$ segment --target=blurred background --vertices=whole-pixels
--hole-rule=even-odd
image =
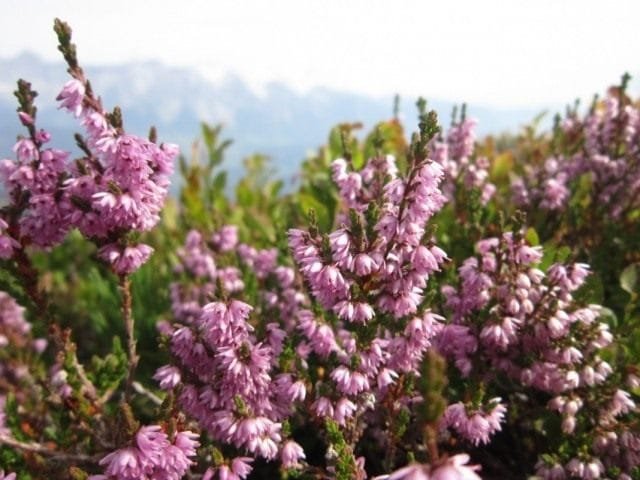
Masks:
[[[106,107],[123,106],[126,129],[144,136],[152,123],[158,127],[160,139],[180,144],[186,153],[199,133],[199,122],[223,123],[225,136],[235,140],[225,157],[231,183],[240,176],[242,158],[257,151],[268,155],[282,178],[289,178],[310,150],[325,142],[328,129],[338,122],[362,122],[366,128],[394,113],[394,95],[399,95],[399,114],[411,129],[415,116],[415,99],[424,96],[447,124],[453,104],[468,103],[468,115],[479,120],[480,135],[515,130],[544,112],[543,124],[549,125],[554,114],[579,97],[588,106],[594,93],[618,82],[625,70],[634,76],[640,74],[640,44],[637,40],[637,20],[640,16],[640,4],[636,1],[597,2],[584,0],[521,2],[496,1],[341,1],[303,2],[294,0],[258,1],[170,1],[138,2],[111,0],[107,2],[3,0],[6,15],[0,17],[0,158],[9,156],[19,127],[14,115],[15,103],[12,93],[18,78],[28,79],[39,93],[40,125],[52,131],[56,145],[72,150],[73,119],[56,111],[55,96],[66,79],[52,28],[54,16],[72,25],[81,63]],[[634,78],[628,93],[637,95],[639,82]]]

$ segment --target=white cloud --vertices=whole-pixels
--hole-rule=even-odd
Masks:
[[[563,103],[601,91],[627,70],[640,72],[636,63],[640,57],[640,44],[636,41],[640,4],[636,1],[597,2],[592,0],[484,1],[358,1],[243,0],[138,2],[114,0],[108,2],[5,0],[0,26],[0,56],[13,55],[22,50],[32,50],[48,58],[58,58],[51,26],[53,17],[58,15],[73,25],[81,59],[86,63],[109,63],[154,58],[168,64],[195,67],[212,79],[236,71],[257,89],[272,80],[280,80],[302,91],[320,85],[375,95],[389,95],[396,92],[497,106],[534,106]]]

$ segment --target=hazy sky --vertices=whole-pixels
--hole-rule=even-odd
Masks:
[[[0,21],[0,57],[12,56],[27,49],[49,59],[59,58],[52,29],[53,17],[58,16],[72,24],[82,63],[117,63],[130,60],[157,59],[167,64],[195,67],[208,77],[215,79],[229,72],[237,73],[257,89],[270,80],[280,80],[302,91],[318,85],[382,96],[396,93],[497,106],[542,106],[568,103],[577,96],[588,98],[615,82],[625,70],[640,75],[640,1],[542,0],[397,1],[301,0],[244,1],[240,0],[176,1],[3,0]]]

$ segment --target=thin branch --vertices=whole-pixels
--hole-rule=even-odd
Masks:
[[[129,366],[125,389],[125,398],[129,399],[133,383],[135,371],[139,360],[136,350],[135,329],[135,325],[132,310],[132,306],[131,283],[128,275],[119,275],[119,287],[122,297],[122,314],[125,327],[129,362]]]
[[[141,383],[133,381],[132,385],[133,389],[138,394],[146,396],[150,401],[156,405],[162,405],[163,400],[152,392],[144,387]]]
[[[14,255],[14,259],[17,267],[16,276],[21,283],[25,292],[36,307],[39,317],[43,319],[50,328],[55,322],[52,316],[47,296],[38,288],[38,273],[23,247],[17,249]]]
[[[49,448],[39,443],[33,442],[23,442],[6,435],[0,434],[0,443],[13,448],[28,452],[37,453],[46,456],[51,457],[51,459],[63,462],[67,462],[96,463],[104,454],[88,455],[84,454],[63,452]]]
[[[96,388],[86,375],[83,365],[79,361],[74,350],[72,357],[72,362],[78,376],[82,384],[85,393],[89,399],[95,402],[98,398]]]

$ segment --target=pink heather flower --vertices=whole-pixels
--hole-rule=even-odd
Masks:
[[[430,274],[436,271],[440,270],[438,261],[429,248],[425,246],[421,245],[414,250],[412,258],[412,265],[418,272],[426,274]]]
[[[161,389],[166,390],[171,390],[180,383],[181,379],[181,375],[179,369],[173,366],[169,365],[165,365],[157,370],[153,378],[159,382]]]
[[[253,469],[250,464],[253,460],[253,458],[247,457],[237,457],[232,460],[230,465],[223,465],[217,468],[212,467],[208,468],[202,478],[202,480],[210,480],[214,479],[214,475],[217,473],[216,480],[242,480],[246,479]]]
[[[391,474],[378,477],[373,480],[430,480],[431,478],[429,474],[430,467],[426,465],[416,464],[411,464],[396,471]]]
[[[252,469],[251,463],[253,462],[253,459],[249,457],[237,457],[232,460],[231,465],[232,472],[240,479],[244,479],[251,473]]]
[[[16,473],[7,473],[5,474],[4,470],[0,469],[0,480],[16,480]]]
[[[65,84],[62,90],[55,100],[61,101],[60,108],[64,108],[73,113],[75,117],[79,117],[82,114],[83,108],[82,104],[84,99],[85,91],[85,85],[77,79],[72,79]]]
[[[259,427],[256,434],[248,435],[246,440],[241,441],[249,451],[258,454],[268,460],[272,460],[277,456],[278,450],[277,444],[281,441],[280,431],[281,427],[281,423],[275,423],[268,419],[264,418],[262,423]]]
[[[105,473],[106,475],[115,477],[122,480],[132,480],[142,478],[144,474],[143,467],[138,448],[128,447],[114,451],[100,460],[99,465],[106,466]]]
[[[98,256],[110,264],[115,272],[120,275],[127,275],[134,272],[149,259],[154,249],[145,244],[140,244],[133,246],[128,246],[124,247],[115,243],[104,245],[98,252]]]
[[[306,458],[303,450],[301,446],[295,441],[289,440],[283,445],[280,456],[283,468],[301,468],[299,461]]]
[[[333,418],[339,425],[344,426],[346,425],[346,421],[351,418],[357,409],[357,405],[347,398],[342,398],[337,402],[334,413]]]
[[[526,245],[521,245],[516,252],[515,260],[519,262],[525,264],[531,264],[538,263],[542,258],[542,247],[533,247]]]
[[[299,401],[303,401],[306,397],[306,389],[305,385],[303,381],[297,381],[292,383],[288,389],[287,392],[292,402]]]
[[[321,417],[334,417],[334,409],[333,405],[329,399],[325,397],[319,397],[312,406],[312,408],[315,412],[316,416]]]
[[[28,126],[33,125],[34,121],[33,117],[25,112],[19,110],[18,115],[21,122],[24,126]]]
[[[20,247],[20,244],[14,239],[5,233],[6,229],[8,228],[8,224],[0,217],[0,258],[5,259],[11,258],[13,256],[14,250]]]
[[[154,463],[158,463],[165,450],[169,445],[169,442],[166,434],[162,432],[160,426],[142,426],[136,435],[136,443],[142,456]]]
[[[566,474],[563,466],[557,463],[548,464],[543,461],[539,461],[536,467],[536,474],[545,480],[566,480]]]
[[[369,275],[375,271],[379,268],[378,262],[375,261],[373,257],[366,253],[360,253],[355,256],[353,264],[355,273],[360,276],[365,276]]]
[[[372,306],[367,303],[361,302],[354,302],[346,300],[338,302],[334,305],[333,309],[341,319],[351,322],[365,324],[375,316],[375,311]]]
[[[21,138],[16,143],[13,148],[13,150],[16,154],[18,161],[24,164],[27,164],[32,161],[39,159],[39,153],[38,149],[31,139]]]
[[[193,432],[189,431],[181,431],[176,434],[174,440],[174,445],[182,451],[183,451],[186,457],[191,457],[196,455],[196,449],[201,445],[198,441],[199,435]]]
[[[467,465],[470,458],[468,454],[459,454],[449,458],[442,464],[434,468],[428,465],[424,465],[415,463],[402,468],[391,474],[377,477],[373,480],[482,480],[476,473],[480,467],[475,465],[471,466]]]
[[[331,372],[331,378],[336,382],[338,390],[342,393],[348,395],[356,395],[361,392],[369,389],[369,383],[367,377],[361,373],[356,371],[350,371],[346,366],[339,366]]]
[[[103,477],[99,475],[91,478],[99,479],[136,480],[144,478],[171,479],[181,479],[186,473],[194,462],[190,459],[196,455],[196,449],[199,445],[198,435],[189,431],[177,432],[172,443],[159,426],[143,426],[135,436],[135,446],[126,447],[115,451],[107,455],[99,462],[101,466],[106,466]]]
[[[218,251],[222,252],[226,252],[231,251],[237,247],[238,241],[238,227],[231,225],[225,225],[217,232],[212,235],[211,240],[214,245]]]
[[[42,338],[37,338],[32,341],[32,347],[35,352],[40,354],[44,352],[46,349],[48,345],[48,341],[46,339]]]
[[[377,377],[377,382],[379,389],[383,389],[394,383],[398,377],[398,373],[393,370],[387,368],[383,368],[379,373]]]
[[[610,409],[610,413],[614,416],[622,415],[634,410],[636,406],[629,393],[623,390],[619,389],[614,393],[612,400]]]
[[[25,319],[25,308],[21,306],[6,292],[0,291],[0,332],[13,337],[13,343],[20,342],[20,346],[31,330],[31,324]]]
[[[494,405],[489,412],[484,409],[480,409],[472,412],[468,412],[464,404],[460,402],[448,406],[442,420],[443,426],[452,428],[460,435],[470,441],[476,446],[489,443],[491,435],[501,430],[501,424],[507,409],[504,405],[500,403],[501,399],[497,397],[489,401],[489,405]]]
[[[61,364],[57,364],[52,367],[50,372],[51,376],[51,385],[59,395],[63,398],[67,398],[71,396],[73,392],[72,387],[67,383],[68,376],[68,372],[62,368]]]
[[[478,466],[471,466],[467,465],[470,459],[469,455],[465,454],[458,454],[451,457],[442,465],[435,469],[431,474],[431,480],[481,480],[481,478],[476,472],[481,468]]]
[[[41,144],[48,143],[51,139],[51,135],[46,131],[42,129],[38,130],[35,135],[36,142],[38,142]]]

